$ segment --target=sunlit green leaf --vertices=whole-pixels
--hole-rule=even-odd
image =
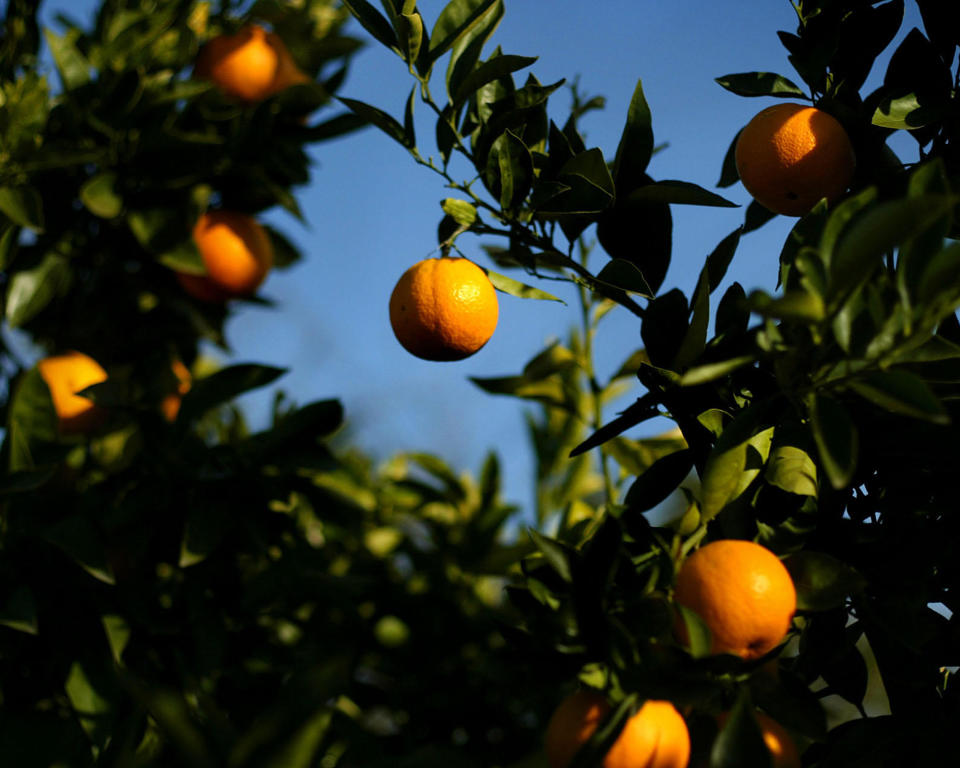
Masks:
[[[32,230],[36,232],[42,232],[44,227],[44,220],[41,196],[37,190],[31,187],[0,187],[0,211],[5,215],[15,224]]]
[[[483,268],[485,272],[496,289],[504,293],[521,298],[557,301],[561,303],[565,303],[561,299],[535,287],[527,285],[521,282],[509,277],[485,268]]]
[[[775,73],[767,72],[749,72],[723,76],[715,79],[718,84],[737,95],[750,97],[761,96],[774,96],[784,98],[809,98],[804,91],[788,79]]]

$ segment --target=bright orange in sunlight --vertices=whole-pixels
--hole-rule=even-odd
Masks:
[[[416,263],[403,274],[393,290],[389,305],[390,321],[397,339],[413,355],[429,361],[456,361],[472,355],[485,345],[495,331],[498,320],[498,303],[495,290],[484,271],[466,258],[429,258]]]
[[[212,39],[200,50],[195,65],[195,76],[200,79],[209,80],[230,97],[247,102],[256,102],[275,94],[293,84],[309,82],[310,78],[297,66],[281,38],[257,25],[249,25],[232,35],[222,35]]]
[[[59,430],[63,434],[83,433],[95,429],[103,420],[105,413],[103,409],[95,405],[92,400],[75,394],[90,386],[106,381],[107,373],[96,360],[78,351],[69,351],[62,354],[47,357],[37,362],[38,371],[48,387],[58,421]]]
[[[209,302],[222,302],[229,298],[253,295],[273,265],[273,248],[266,230],[250,215],[223,210],[207,212],[199,218],[194,229],[193,237],[206,270],[206,276],[178,274],[178,279],[186,292],[198,299]]]
[[[735,154],[736,166],[745,188],[761,205],[774,212],[790,216],[804,216],[822,197],[833,203],[843,194],[852,180],[855,167],[854,151],[846,131],[832,115],[813,107],[790,103],[771,106],[757,114],[742,131],[736,145]]]
[[[796,607],[796,591],[789,572],[777,556],[763,546],[750,541],[727,539],[712,542],[698,549],[685,560],[677,575],[675,590],[675,601],[699,615],[711,632],[713,653],[729,653],[749,660],[762,656],[778,645],[788,633]]]
[[[603,768],[686,768],[690,754],[689,734],[683,718],[671,702],[648,700],[626,722],[620,734],[606,754],[602,764]],[[545,748],[550,768],[566,768],[580,747],[588,741],[611,709],[603,695],[595,691],[581,690],[570,695],[559,705],[549,721],[545,737]]]

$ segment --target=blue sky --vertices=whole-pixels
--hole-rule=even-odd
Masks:
[[[531,497],[532,461],[522,417],[524,405],[512,399],[485,395],[467,377],[513,375],[553,337],[562,336],[579,320],[577,304],[521,300],[501,294],[499,329],[485,348],[464,362],[439,364],[421,361],[407,354],[392,337],[387,312],[389,293],[405,268],[434,252],[441,200],[450,194],[439,177],[416,165],[401,146],[372,128],[310,148],[315,172],[311,185],[297,193],[309,226],[277,211],[264,217],[300,245],[305,257],[301,265],[270,276],[261,293],[278,303],[274,309],[245,306],[230,321],[226,332],[237,362],[257,362],[291,368],[279,383],[298,403],[338,396],[345,404],[352,441],[379,458],[401,450],[434,451],[458,468],[476,470],[490,448],[501,453],[507,497],[528,507]],[[682,179],[714,190],[727,146],[740,127],[773,99],[746,99],[728,93],[713,81],[718,75],[757,70],[778,72],[798,82],[775,31],[796,29],[796,18],[788,0],[746,0],[736,3],[691,0],[669,3],[646,0],[506,0],[506,16],[491,41],[506,53],[541,57],[530,69],[544,83],[577,77],[583,93],[606,96],[606,111],[590,113],[581,123],[589,146],[599,146],[612,159],[635,83],[642,78],[657,141],[670,146],[653,158],[649,171],[654,178]],[[705,255],[742,221],[743,209],[714,209],[674,206],[674,258],[663,288],[679,287],[690,294]],[[400,116],[412,82],[402,61],[372,41],[355,59],[341,95],[365,101]],[[793,221],[781,217],[743,239],[726,280],[774,290],[779,249]],[[608,373],[641,344],[639,322],[624,310],[605,318],[597,342],[598,371]],[[45,0],[42,17],[49,23],[58,10],[82,20],[94,5],[93,0]],[[243,400],[255,426],[264,426],[270,396],[263,393]],[[433,124],[423,107],[416,122],[423,155],[433,154]],[[489,267],[477,238],[463,235],[457,243],[468,256]],[[445,3],[441,0],[420,0],[419,9],[430,27]],[[567,115],[569,96],[558,92],[550,115],[560,123]],[[739,184],[721,193],[744,207],[750,198]],[[915,5],[910,1],[901,37],[920,21]],[[916,156],[910,139],[893,143],[903,159]],[[667,427],[663,423],[638,426],[630,435],[637,438]],[[573,300],[552,282],[543,288]],[[882,74],[881,63],[868,82],[868,89]],[[624,403],[641,393],[638,383]],[[370,40],[356,24],[351,32]],[[598,248],[595,263],[606,260]]]

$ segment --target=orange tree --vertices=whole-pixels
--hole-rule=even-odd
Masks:
[[[919,1],[924,30],[911,29],[893,53],[879,89],[863,93],[873,62],[892,44],[903,22],[903,0],[797,0],[797,31],[778,33],[802,85],[766,70],[718,77],[718,84],[740,96],[788,99],[798,106],[770,108],[743,130],[722,162],[721,188],[742,180],[756,200],[706,259],[692,295],[661,289],[671,257],[672,205],[733,206],[722,196],[685,181],[652,179],[646,168],[655,149],[650,108],[638,83],[615,152],[587,146],[576,128],[579,116],[599,103],[576,95],[569,117],[551,120],[548,101],[563,83],[543,84],[525,71],[534,59],[484,48],[505,12],[502,0],[454,0],[429,24],[413,2],[383,2],[384,14],[364,0],[343,0],[364,29],[403,60],[414,81],[403,117],[345,98],[341,101],[399,143],[457,194],[444,200],[438,240],[444,256],[470,234],[487,237],[484,247],[497,266],[579,285],[583,322],[568,345],[552,344],[516,376],[475,381],[486,391],[535,400],[546,407],[530,424],[538,459],[538,521],[559,523],[556,535],[530,532],[538,551],[524,558],[509,597],[523,616],[511,639],[531,656],[550,657],[557,674],[603,693],[614,706],[605,717],[566,723],[567,735],[592,733],[569,765],[610,763],[619,732],[645,699],[669,699],[683,709],[693,740],[693,763],[719,767],[797,763],[792,747],[773,755],[763,741],[769,715],[788,729],[807,766],[933,764],[950,752],[949,724],[958,716],[955,492],[957,363],[960,358],[958,206],[958,12],[954,4]],[[766,290],[747,291],[735,281],[715,297],[742,240],[778,213],[797,217]],[[635,314],[644,348],[624,351],[624,363],[611,382],[598,381],[590,355],[598,321],[610,310]],[[702,567],[674,600],[676,577],[689,553],[713,540],[745,539],[780,556],[792,583],[734,552]],[[755,653],[723,654],[712,634],[748,639],[751,626],[779,626]],[[659,415],[674,420],[679,431],[655,440],[631,440],[627,431]],[[654,527],[644,515],[680,490],[686,509],[671,525]],[[632,375],[642,389],[635,402],[608,421],[603,407]],[[411,117],[418,104],[436,116],[435,149],[424,150]],[[868,713],[863,702],[871,675],[882,682],[889,713]],[[904,162],[886,142],[901,130],[915,140],[919,160]],[[541,291],[490,272],[500,289],[544,298]],[[840,698],[859,716],[827,719],[824,704]],[[587,259],[593,234],[607,257]]]
[[[720,285],[745,236],[775,215],[755,202],[705,261],[692,296],[662,288],[671,256],[671,205],[733,206],[713,191],[646,173],[654,146],[651,111],[638,84],[616,150],[586,147],[576,123],[598,101],[579,98],[560,124],[549,118],[549,99],[562,85],[514,78],[535,60],[484,48],[504,14],[503,0],[452,0],[429,25],[411,0],[286,2],[104,1],[92,27],[44,33],[60,79],[52,89],[38,73],[35,3],[10,0],[0,52],[0,253],[5,319],[51,356],[84,364],[35,366],[2,349],[6,387],[0,539],[0,748],[13,765],[159,766],[548,765],[541,739],[555,710],[570,736],[552,759],[568,765],[682,765],[748,766],[823,766],[929,764],[950,753],[949,726],[957,717],[954,421],[960,353],[960,251],[957,246],[957,10],[933,0],[920,2],[926,32],[911,30],[892,57],[879,91],[861,95],[869,68],[896,36],[902,21],[902,0],[798,1],[796,33],[780,33],[803,87],[768,71],[721,76],[719,83],[736,94],[808,102],[833,119],[794,124],[788,139],[766,120],[758,144],[731,145],[718,186],[753,182],[748,158],[769,158],[759,177],[777,187],[777,164],[793,173],[822,134],[845,135],[856,159],[853,176],[837,181],[833,161],[812,163],[819,197],[788,174],[783,197],[815,196],[786,240],[769,292]],[[303,145],[374,123],[456,191],[444,200],[438,242],[445,255],[478,234],[498,269],[577,284],[581,325],[512,376],[475,380],[480,389],[537,403],[528,423],[537,461],[536,524],[522,540],[503,537],[513,510],[498,499],[498,460],[489,458],[476,481],[428,455],[399,456],[380,467],[331,439],[343,416],[335,400],[296,406],[278,394],[271,428],[251,434],[230,399],[283,373],[260,365],[234,365],[211,373],[197,353],[201,339],[223,344],[222,322],[250,291],[225,291],[193,233],[208,210],[250,217],[276,204],[298,214],[294,189],[308,179]],[[357,42],[339,33],[347,11],[404,61],[415,81],[402,118],[342,96],[347,110],[326,118]],[[591,354],[599,322],[610,310],[634,315],[643,341],[608,381],[598,379]],[[283,268],[299,255],[279,232],[223,234],[247,262]],[[65,431],[59,406],[78,385],[97,416]],[[411,115],[423,106],[436,114],[436,151],[422,152]],[[736,656],[714,637],[759,625],[766,638]],[[544,290],[488,269],[494,287],[518,296],[548,298]],[[921,159],[904,164],[885,143],[894,131],[910,131]],[[868,713],[863,703],[870,674],[882,681],[890,714]],[[679,494],[684,509],[670,525],[652,526],[646,513]],[[655,439],[635,439],[627,431],[659,415],[678,427]],[[750,555],[706,556],[713,541],[751,540]],[[822,700],[840,697],[861,715],[828,723]],[[637,400],[608,421],[606,406],[633,383]],[[710,578],[738,588],[733,606],[716,605]],[[232,91],[238,68],[256,69],[258,88]],[[588,723],[561,706],[581,687]],[[457,182],[455,162],[471,169],[472,183]],[[607,257],[592,254],[593,233]]]
[[[341,32],[349,14],[333,0],[237,2],[106,0],[90,25],[38,31],[35,2],[7,3],[0,58],[0,276],[5,324],[32,343],[31,360],[2,348],[4,429],[0,493],[0,747],[3,763],[20,766],[213,766],[486,765],[535,753],[560,682],[518,657],[501,628],[513,625],[501,592],[509,567],[525,549],[504,542],[503,530],[515,510],[500,499],[500,463],[491,455],[475,479],[428,455],[399,456],[381,466],[330,440],[344,417],[336,400],[296,404],[278,394],[270,428],[252,434],[230,399],[276,380],[284,371],[250,363],[211,370],[200,343],[224,345],[223,322],[255,296],[260,281],[301,257],[280,232],[257,223],[258,213],[278,205],[301,217],[294,191],[309,180],[306,144],[349,132],[365,122],[332,101],[361,42]],[[43,46],[55,63],[55,83],[39,74]]]

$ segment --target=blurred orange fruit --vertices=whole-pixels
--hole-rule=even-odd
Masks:
[[[790,216],[803,216],[823,197],[832,202],[841,196],[852,180],[855,167],[855,154],[847,133],[839,122],[831,115],[814,107],[788,103],[771,106],[757,114],[741,132],[735,148],[736,167],[746,189],[760,204],[773,212]]]
[[[712,653],[727,653],[750,659],[764,655],[780,643],[788,632],[796,607],[796,591],[789,573],[781,561],[765,547],[750,541],[728,539],[715,541],[698,549],[685,560],[678,573],[675,590],[675,601],[699,615],[712,633]]]
[[[496,329],[498,318],[498,303],[495,290],[485,272],[466,258],[429,258],[416,263],[403,274],[392,292],[389,307],[391,325],[398,341],[413,355],[430,361],[456,361],[472,355],[487,343]]]
[[[195,63],[195,74],[198,78],[211,81],[228,96],[245,102],[256,102],[275,94],[293,84],[310,81],[307,75],[299,69],[281,38],[258,25],[248,25],[232,35],[222,35],[212,39],[200,50]]]
[[[175,421],[181,405],[182,397],[191,389],[192,379],[189,369],[178,359],[173,360],[171,367],[177,382],[175,391],[168,394],[162,399],[160,405],[161,413],[168,422]]]
[[[193,232],[193,237],[206,270],[206,275],[201,276],[178,273],[178,280],[186,292],[198,299],[209,302],[221,302],[232,297],[253,295],[273,265],[273,250],[267,231],[252,217],[245,214],[221,210],[204,213],[198,220]]]
[[[649,700],[626,721],[620,734],[603,758],[603,768],[686,768],[690,754],[689,734],[683,718],[670,702]],[[547,727],[544,744],[550,768],[566,768],[580,747],[589,740],[610,709],[606,699],[596,691],[581,690],[567,697],[554,712]]]
[[[90,386],[106,381],[107,373],[96,360],[78,351],[69,351],[62,354],[47,357],[37,362],[38,371],[48,387],[58,421],[59,431],[63,434],[81,433],[93,430],[104,420],[105,411],[91,400],[75,394]]]

